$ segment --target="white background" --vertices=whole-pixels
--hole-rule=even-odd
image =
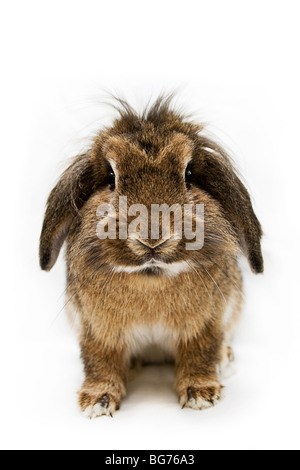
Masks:
[[[11,449],[299,449],[299,355],[300,351],[299,270],[299,126],[300,106],[299,83],[299,4],[298,0],[206,1],[199,0],[103,1],[28,1],[8,1],[1,6],[0,25],[1,61],[0,88],[1,138],[1,390],[0,447]],[[149,368],[130,383],[128,395],[119,413],[112,419],[104,417],[93,422],[87,421],[78,413],[76,393],[83,378],[77,342],[63,314],[64,266],[62,256],[50,275],[40,272],[38,265],[38,242],[46,197],[69,158],[84,147],[91,132],[112,120],[113,112],[101,104],[106,91],[121,93],[138,107],[160,91],[179,88],[178,103],[208,123],[210,128],[231,150],[253,196],[255,209],[264,226],[265,276],[254,277],[245,263],[247,306],[235,344],[237,373],[226,384],[226,397],[217,408],[204,412],[179,409],[172,386],[173,372],[170,368]]]

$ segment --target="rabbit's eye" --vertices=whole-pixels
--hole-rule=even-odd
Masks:
[[[188,185],[192,183],[193,175],[192,167],[192,163],[189,163],[186,169],[185,178],[186,184],[188,184]]]
[[[108,182],[110,186],[110,189],[114,190],[115,188],[115,174],[112,168],[110,166],[108,176]]]

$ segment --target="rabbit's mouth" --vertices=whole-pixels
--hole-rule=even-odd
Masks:
[[[152,267],[148,266],[150,267],[146,267],[143,271],[142,269],[141,274],[147,275],[150,276],[162,276],[164,273],[163,269],[159,267],[154,266]]]
[[[142,267],[141,273],[144,274],[151,276],[159,276],[164,274],[164,268],[166,267],[166,263],[164,263],[158,259],[160,258],[155,255],[149,261],[145,263]]]

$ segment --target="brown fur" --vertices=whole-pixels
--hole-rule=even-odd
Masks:
[[[233,358],[229,343],[242,308],[242,281],[236,258],[240,249],[244,249],[254,272],[263,272],[263,261],[260,247],[261,227],[253,211],[248,192],[236,175],[228,157],[220,147],[203,135],[203,126],[192,123],[171,109],[170,99],[161,99],[140,117],[124,102],[119,117],[111,128],[100,132],[89,152],[76,158],[50,195],[41,237],[40,256],[42,269],[50,270],[55,262],[63,241],[67,237],[68,298],[80,322],[80,339],[86,379],[79,396],[80,407],[84,410],[99,403],[112,414],[118,408],[125,391],[128,368],[133,355],[133,333],[138,328],[153,328],[157,325],[168,333],[176,365],[176,386],[181,404],[201,409],[217,403],[222,390],[216,368]],[[205,204],[205,244],[201,251],[185,251],[185,240],[170,240],[155,251],[164,263],[187,261],[190,270],[169,278],[162,272],[145,272],[135,273],[117,272],[116,267],[135,267],[143,265],[156,241],[148,240],[148,247],[129,240],[98,240],[96,233],[98,205],[111,202],[117,208],[118,196],[128,196],[128,205],[139,203],[149,208],[151,204]],[[114,192],[109,187],[109,162],[114,162],[120,175]],[[185,168],[192,161],[192,181],[187,185],[184,178]],[[231,305],[232,313],[225,322],[227,304]],[[118,228],[123,221],[118,220]]]

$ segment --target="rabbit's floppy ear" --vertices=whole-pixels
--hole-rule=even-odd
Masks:
[[[261,247],[262,230],[261,225],[254,212],[249,194],[247,190],[236,174],[230,159],[224,150],[217,144],[208,138],[204,137],[200,137],[197,146],[198,150],[194,167],[194,173],[197,184],[215,198],[221,205],[226,216],[238,233],[242,247],[245,249],[252,270],[256,273],[262,273],[264,269],[264,265]]]
[[[46,271],[50,271],[56,261],[62,246],[67,236],[71,224],[75,216],[98,186],[104,183],[105,173],[105,167],[102,172],[99,167],[95,167],[93,160],[89,153],[77,156],[69,167],[63,174],[55,187],[49,195],[40,241],[40,264],[42,269]]]

